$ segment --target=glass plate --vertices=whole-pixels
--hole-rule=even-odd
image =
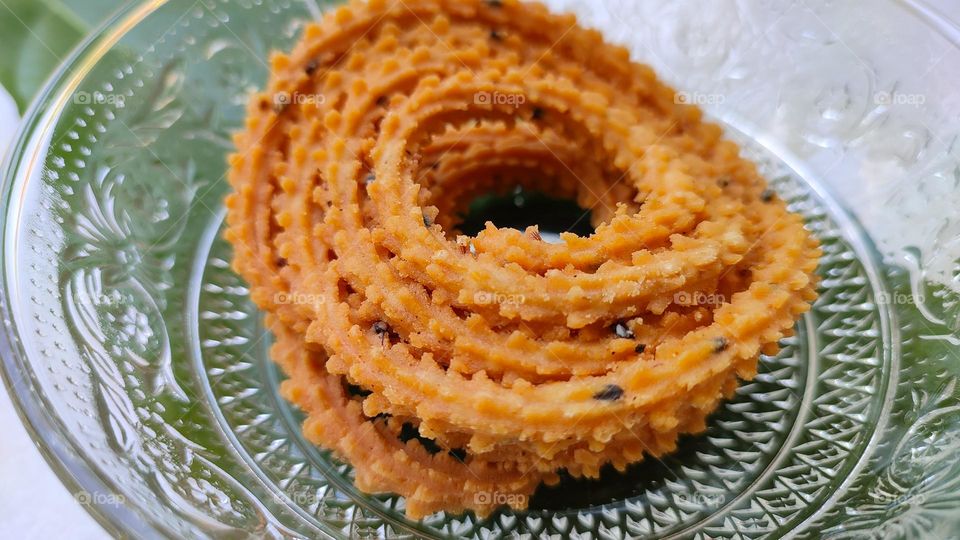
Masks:
[[[683,438],[677,453],[595,481],[571,480],[536,493],[527,512],[502,511],[486,519],[439,514],[415,523],[404,518],[402,498],[364,495],[352,486],[350,468],[300,436],[300,415],[275,391],[281,376],[265,354],[270,340],[241,280],[229,269],[230,249],[222,238],[225,155],[231,151],[230,134],[241,125],[247,93],[265,83],[269,50],[290,48],[306,20],[319,16],[328,5],[284,0],[174,1],[133,3],[76,51],[34,104],[2,172],[3,274],[1,347],[5,378],[27,424],[60,477],[110,532],[132,536],[402,538],[745,538],[956,537],[960,532],[960,239],[960,171],[958,156],[960,30],[921,1],[878,0],[867,12],[845,2],[740,0],[658,2],[654,0],[553,0],[553,8],[578,12],[583,23],[601,29],[681,90],[678,99],[702,105],[738,141],[824,244],[821,297],[776,357],[762,357],[760,374],[714,415],[706,433]]]

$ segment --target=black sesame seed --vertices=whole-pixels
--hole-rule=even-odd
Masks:
[[[725,188],[729,186],[731,182],[730,179],[726,178],[722,178],[718,180],[718,184],[721,188]]]
[[[502,41],[503,37],[501,33],[494,29],[490,31],[490,38],[494,40],[495,41]]]
[[[433,223],[433,222],[430,216],[426,214],[423,214],[423,221],[425,226],[430,227]]]
[[[633,339],[635,336],[632,330],[623,323],[621,322],[614,325],[612,329],[613,331],[618,337],[626,339]]]
[[[535,107],[532,112],[532,119],[535,120],[539,120],[543,118],[545,114],[545,111],[540,107]]]
[[[726,337],[720,336],[714,338],[713,343],[714,347],[713,351],[717,353],[722,352],[729,347],[729,342]]]
[[[319,65],[317,59],[310,60],[305,66],[304,70],[307,75],[312,75],[317,69]]]
[[[593,398],[597,400],[608,401],[615,401],[619,399],[624,395],[624,391],[620,386],[612,384],[608,384],[600,391],[594,394]]]
[[[383,346],[388,335],[389,331],[389,327],[387,323],[383,321],[376,321],[372,326],[373,332],[381,338],[381,346]]]
[[[642,354],[646,349],[646,344],[637,344],[635,347],[635,352],[638,354]]]
[[[365,184],[369,184],[373,183],[376,179],[376,178],[375,174],[371,173],[366,176],[364,180]]]
[[[768,188],[763,191],[760,196],[761,201],[766,203],[770,202],[775,198],[776,194],[773,190]]]

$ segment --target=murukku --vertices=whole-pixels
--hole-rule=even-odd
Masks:
[[[580,28],[572,16],[552,14],[539,4],[509,0],[353,1],[308,26],[292,53],[274,55],[268,88],[252,98],[230,162],[227,237],[234,247],[234,268],[245,278],[276,339],[271,355],[288,375],[282,393],[306,412],[305,436],[353,465],[359,490],[402,494],[412,518],[440,511],[490,513],[501,500],[521,509],[539,484],[556,482],[560,471],[595,478],[606,464],[621,470],[640,459],[673,451],[680,434],[703,431],[707,416],[746,379],[755,375],[759,353],[773,353],[815,297],[819,245],[734,144],[696,108],[676,102],[674,91],[594,31]],[[558,243],[545,242],[536,226],[522,231],[488,225],[473,237],[459,232],[459,218],[475,198],[519,187],[573,200],[591,211],[593,235],[561,234]]]

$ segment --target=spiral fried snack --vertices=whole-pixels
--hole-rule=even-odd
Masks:
[[[306,412],[305,435],[353,464],[359,490],[403,494],[408,515],[417,518],[440,510],[490,513],[503,500],[520,509],[538,484],[556,482],[558,471],[594,478],[607,463],[621,470],[631,463],[675,450],[678,435],[704,430],[706,418],[743,378],[753,377],[760,352],[773,353],[814,298],[818,244],[732,143],[694,107],[676,104],[674,91],[659,82],[648,67],[630,62],[627,50],[604,43],[598,33],[578,27],[573,17],[554,15],[538,4],[506,0],[354,1],[308,27],[292,54],[274,56],[269,86],[253,98],[231,162],[227,237],[235,249],[234,268],[244,277],[277,340],[271,354],[289,375],[282,392]],[[592,211],[595,233],[586,238],[565,232],[557,244],[544,242],[535,226],[523,231],[488,226],[473,238],[458,234],[457,217],[476,196],[519,186],[573,199]]]

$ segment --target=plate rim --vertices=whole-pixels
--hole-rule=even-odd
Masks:
[[[25,183],[31,172],[39,165],[35,159],[24,166],[24,158],[41,154],[70,93],[100,60],[134,27],[169,0],[129,0],[77,44],[45,82],[22,116],[20,124],[0,164],[0,280],[0,313],[3,317],[0,333],[0,375],[17,415],[40,454],[63,485],[75,499],[84,494],[97,493],[116,493],[115,484],[83,458],[78,446],[58,418],[53,415],[47,399],[37,388],[34,371],[27,364],[10,297],[8,248],[11,235],[10,218],[12,195],[17,186]],[[109,509],[95,498],[90,498],[90,502],[80,505],[109,535],[116,537],[152,538],[169,537],[174,533],[147,516],[139,507],[123,504],[112,504]]]

